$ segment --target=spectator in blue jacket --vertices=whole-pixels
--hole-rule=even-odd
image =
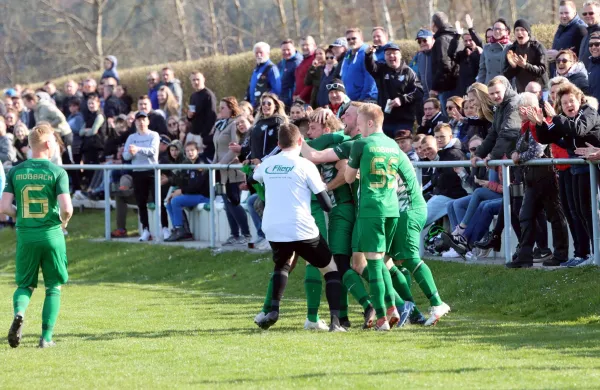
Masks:
[[[584,3],[582,15],[583,19],[587,26],[587,36],[582,40],[578,55],[579,59],[589,71],[590,66],[590,56],[589,43],[591,34],[600,31],[600,0],[589,0]]]
[[[587,34],[587,28],[585,23],[577,14],[575,2],[571,0],[561,0],[559,9],[560,23],[555,34],[551,50],[548,50],[546,54],[550,63],[550,75],[554,75],[556,71],[556,66],[555,61],[559,51],[565,49],[573,50],[575,53],[579,53],[581,44]]]
[[[372,29],[372,37],[373,45],[377,47],[375,51],[375,58],[377,62],[385,62],[385,52],[384,47],[389,41],[389,37],[387,31],[383,27],[377,26]]]
[[[589,86],[589,94],[600,101],[600,32],[592,34],[590,38],[588,46],[590,51],[592,55],[590,58],[590,65],[588,78]]]
[[[117,63],[118,65],[117,58],[114,56],[108,56],[104,58],[104,63],[103,65],[105,70],[104,71],[102,75],[101,80],[103,80],[110,77],[114,78],[120,84],[120,80],[117,69]]]
[[[160,77],[157,71],[153,71],[148,74],[147,78],[148,88],[148,96],[151,102],[152,108],[154,110],[159,110],[158,91],[161,85],[160,84]]]
[[[350,51],[345,56],[341,71],[342,75],[342,80],[346,88],[347,94],[350,100],[362,102],[367,101],[377,101],[378,95],[377,87],[373,78],[367,71],[365,65],[365,52],[369,46],[364,43],[362,31],[358,28],[351,28],[346,31],[346,37]]]
[[[433,33],[430,30],[422,29],[417,32],[416,40],[419,46],[418,51],[414,58],[414,67],[411,65],[421,83],[423,91],[423,102],[429,98],[429,92],[431,88],[432,82],[431,51],[434,43]],[[421,104],[417,110],[416,116],[417,122],[421,122],[424,112]]]
[[[281,81],[281,93],[280,97],[288,109],[290,108],[293,102],[293,93],[295,89],[295,71],[299,64],[302,62],[303,58],[302,54],[298,53],[294,45],[293,39],[287,39],[282,42],[281,47],[282,60],[277,65]]]
[[[256,108],[262,94],[266,92],[272,93],[278,96],[281,94],[281,80],[279,70],[270,59],[270,45],[264,42],[259,42],[254,45],[253,51],[256,61],[256,66],[251,76],[245,99],[250,102],[252,106]]]

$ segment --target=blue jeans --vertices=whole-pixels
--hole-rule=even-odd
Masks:
[[[481,202],[473,215],[473,219],[476,223],[469,224],[464,233],[465,240],[466,238],[470,245],[481,239],[487,233],[495,215],[498,215],[502,208],[502,199],[488,200]]]
[[[235,237],[239,237],[240,233],[246,237],[250,236],[250,232],[246,212],[239,202],[240,194],[238,183],[226,183],[228,194],[229,192],[237,203],[236,206],[231,202],[228,195],[224,195],[222,196],[226,213],[227,220],[230,227],[231,235]]]
[[[454,229],[462,220],[467,210],[470,200],[472,196],[470,195],[454,200],[450,201],[447,205],[447,212],[450,222],[451,228]]]
[[[250,215],[257,231],[257,235],[262,238],[266,237],[261,229],[262,225],[262,220],[261,218],[255,210],[254,208],[254,204],[257,199],[258,199],[258,195],[256,194],[251,194],[247,199],[247,203]]]
[[[477,188],[473,193],[467,209],[461,221],[462,225],[468,225],[476,211],[481,202],[488,200],[501,199],[502,195],[491,190],[487,188]]]
[[[166,208],[171,220],[174,227],[183,227],[183,207],[192,207],[196,206],[201,203],[210,203],[210,199],[202,195],[198,194],[184,194],[171,199],[171,201],[167,204]]]
[[[426,224],[425,226],[428,226],[434,223],[434,222],[447,215],[447,206],[450,201],[453,201],[453,199],[442,195],[434,195],[427,203],[427,212],[428,212]]]

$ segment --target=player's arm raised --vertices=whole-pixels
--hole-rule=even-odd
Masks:
[[[302,145],[301,152],[302,156],[315,164],[319,164],[326,163],[335,162],[339,160],[339,158],[331,147],[322,151],[318,151],[310,146],[303,140]]]
[[[8,215],[9,216],[14,219],[16,218],[16,208],[13,204],[14,196],[14,194],[9,192],[4,192],[0,201],[0,214]]]

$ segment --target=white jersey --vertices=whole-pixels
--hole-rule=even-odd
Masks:
[[[308,160],[299,156],[299,151],[284,151],[265,160],[254,172],[254,179],[265,184],[265,206],[262,223],[262,229],[268,241],[277,242],[289,242],[313,239],[319,236],[319,231],[311,214],[311,195],[327,190],[323,182],[316,166]]]

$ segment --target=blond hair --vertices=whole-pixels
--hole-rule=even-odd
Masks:
[[[343,124],[337,117],[333,115],[329,115],[325,121],[319,121],[321,114],[325,109],[320,107],[315,110],[309,115],[309,121],[312,122],[319,123],[325,127],[329,128],[333,132],[337,131],[343,128]]]
[[[33,149],[39,147],[42,143],[47,141],[44,136],[49,135],[54,137],[54,131],[50,123],[46,122],[40,122],[31,130],[28,136],[28,140],[29,146]]]
[[[358,114],[365,116],[369,120],[373,121],[377,129],[382,129],[384,116],[380,106],[372,103],[364,103],[358,110]]]
[[[475,82],[468,88],[467,93],[473,93],[475,96],[475,100],[477,100],[477,109],[479,118],[483,118],[490,122],[494,121],[493,120],[493,112],[491,108],[494,105],[488,93],[488,87],[484,84]]]
[[[179,116],[179,104],[176,98],[170,88],[166,86],[159,87],[159,91],[165,93],[166,97],[164,104],[159,104],[159,108],[165,112],[169,116]]]

